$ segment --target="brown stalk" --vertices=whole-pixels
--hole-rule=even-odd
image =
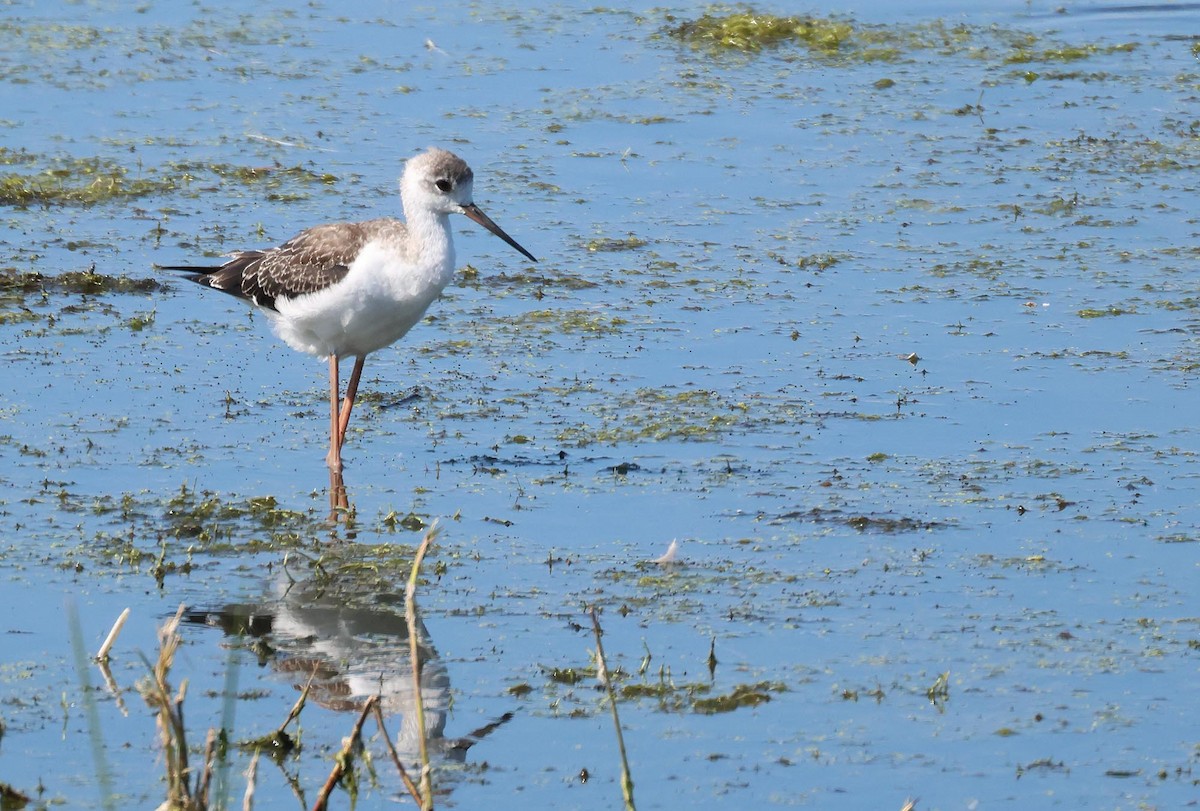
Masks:
[[[419,798],[421,811],[433,811],[432,771],[427,744],[426,726],[420,677],[421,665],[416,603],[415,598],[420,565],[428,549],[440,531],[435,523],[426,533],[416,552],[406,587],[406,619],[409,633],[410,653],[421,766]]]
[[[621,782],[624,804],[626,811],[636,811],[633,794],[633,782],[629,768],[621,726],[619,719],[615,694],[612,685],[612,681],[609,677],[601,639],[602,632],[594,604],[588,608],[591,617],[597,646],[598,672],[606,690],[614,723],[621,764]]]
[[[323,811],[327,810],[328,797],[345,774],[352,762],[353,756],[356,749],[362,746],[361,736],[362,728],[368,715],[379,700],[379,696],[373,696],[368,699],[353,728],[351,736],[346,740],[341,751],[335,758],[335,765],[321,790],[313,807],[312,811]]]
[[[419,807],[423,806],[420,793],[417,786],[412,780],[399,758],[398,754],[387,730],[379,703],[374,706],[374,714],[391,758],[411,796]]]

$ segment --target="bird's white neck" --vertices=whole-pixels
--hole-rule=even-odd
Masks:
[[[416,211],[405,207],[405,214],[407,228],[411,236],[410,244],[416,247],[418,252],[417,261],[423,264],[427,262],[444,265],[448,269],[453,269],[455,258],[449,214],[434,212],[426,208],[413,207]]]

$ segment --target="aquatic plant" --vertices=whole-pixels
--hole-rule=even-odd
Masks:
[[[97,272],[93,265],[86,269],[66,271],[56,275],[47,275],[34,271],[19,271],[13,268],[0,269],[0,297],[11,294],[18,295],[51,291],[70,294],[83,294],[90,295],[158,292],[163,289],[162,284],[151,278],[134,278],[123,275],[115,276]]]
[[[712,714],[730,712],[742,707],[754,706],[771,701],[771,692],[780,692],[786,689],[781,683],[760,682],[755,684],[744,684],[735,686],[729,693],[698,699],[693,704],[694,711],[703,714]]]
[[[260,186],[267,190],[266,199],[284,201],[303,199],[302,188],[307,185],[332,185],[338,181],[337,176],[300,166],[243,166],[221,163],[172,162],[156,167],[131,167],[104,157],[50,157],[0,150],[0,165],[35,166],[33,171],[0,174],[0,205],[27,207],[33,205],[89,205],[130,200],[189,189],[195,181],[206,176],[214,176],[222,182]]]
[[[718,49],[755,52],[787,42],[803,44],[813,49],[834,52],[853,37],[855,28],[848,22],[824,18],[773,15],[748,8],[727,14],[707,13],[695,20],[683,23],[669,30],[672,36],[688,44]]]
[[[1138,47],[1133,43],[1126,43],[1104,46],[1092,43],[1073,45],[1051,44],[1047,46],[1039,46],[1032,43],[1015,47],[1003,60],[1008,64],[1025,64],[1033,62],[1071,62],[1089,58],[1096,54],[1129,52]]]
[[[31,174],[0,174],[0,205],[26,206],[30,205],[77,204],[88,205],[100,202],[137,198],[157,192],[173,190],[177,185],[169,178],[130,177],[127,169],[97,158],[75,161],[71,166],[51,169]]]
[[[178,630],[184,610],[182,604],[172,618],[159,629],[159,652],[155,663],[145,662],[151,673],[139,684],[140,692],[155,714],[166,772],[167,798],[164,807],[173,811],[197,811],[208,808],[209,796],[217,753],[217,732],[210,729],[205,742],[201,769],[194,767],[190,761],[190,752],[183,716],[183,706],[187,689],[187,679],[182,682],[177,692],[169,685],[168,676],[181,641]]]
[[[616,696],[613,689],[612,682],[608,677],[608,669],[602,642],[602,632],[595,606],[587,608],[592,622],[596,645],[596,655],[598,667],[598,676],[606,693],[614,725],[621,766],[621,784],[625,811],[636,811],[633,793],[633,784],[618,712]]]

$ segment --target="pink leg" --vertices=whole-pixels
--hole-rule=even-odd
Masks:
[[[339,451],[344,441],[365,360],[365,355],[358,355],[355,361],[340,414],[338,426],[338,443]]]
[[[327,465],[332,472],[340,472],[342,468],[340,451],[339,430],[340,419],[339,410],[339,374],[338,359],[336,355],[330,355],[329,361],[330,402],[331,406],[331,427],[330,448],[327,458]]]

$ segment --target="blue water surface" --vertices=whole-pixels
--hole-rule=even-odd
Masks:
[[[612,809],[622,804],[614,728],[592,667],[589,604],[601,607],[605,650],[625,692],[618,705],[639,807],[921,808],[1180,808],[1196,802],[1198,453],[1195,391],[1198,348],[1195,187],[1199,80],[1192,3],[860,3],[760,11],[837,17],[859,33],[894,34],[894,53],[865,57],[853,42],[833,54],[792,42],[751,54],[691,47],[670,32],[722,7],[451,4],[12,3],[0,8],[0,176],[88,183],[83,162],[160,184],[148,194],[0,207],[0,271],[55,277],[84,270],[163,283],[148,293],[88,294],[50,284],[0,299],[0,344],[7,384],[0,399],[1,781],[47,805],[156,808],[164,797],[157,731],[135,687],[157,649],[156,628],[183,603],[191,613],[171,678],[185,680],[191,741],[229,720],[239,741],[277,728],[311,673],[321,671],[296,754],[258,770],[258,806],[311,805],[366,693],[382,692],[395,735],[412,719],[407,636],[395,629],[417,521],[442,527],[421,588],[440,807]],[[476,202],[541,260],[536,267],[465,220],[454,224],[462,273],[403,343],[370,356],[346,452],[345,483],[356,521],[328,521],[326,366],[278,343],[261,313],[153,269],[280,243],[312,223],[400,214],[396,182],[404,159],[433,143],[456,151],[474,166]],[[357,808],[391,807],[404,793],[369,724],[375,778],[363,775]],[[94,651],[125,606],[134,611],[113,653],[113,688],[75,654]],[[240,803],[249,752],[231,749],[221,795]],[[264,647],[216,625],[249,616],[270,618]],[[703,699],[749,693],[758,698],[715,713]],[[78,609],[83,648],[70,644],[70,609]],[[677,561],[654,564],[676,539]]]

